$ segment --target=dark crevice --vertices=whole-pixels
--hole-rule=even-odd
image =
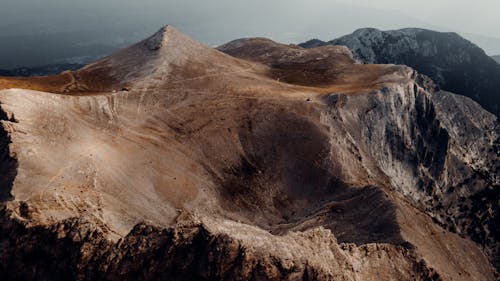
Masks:
[[[6,202],[14,199],[11,193],[12,188],[14,180],[17,175],[17,170],[18,164],[16,159],[11,156],[10,146],[11,139],[8,133],[4,128],[3,124],[0,124],[0,203]],[[9,118],[7,114],[2,109],[2,108],[0,103],[0,120],[4,122],[17,122],[13,117]]]

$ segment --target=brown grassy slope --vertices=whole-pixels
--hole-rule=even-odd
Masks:
[[[384,76],[389,76],[401,70],[401,66],[373,65],[366,65],[356,64],[349,50],[342,46],[327,46],[310,49],[306,49],[293,45],[280,44],[264,38],[239,39],[218,47],[219,50],[232,56],[247,60],[264,64],[270,67],[266,75],[278,81],[315,88],[314,90],[322,93],[335,92],[355,93],[380,88],[385,81]]]

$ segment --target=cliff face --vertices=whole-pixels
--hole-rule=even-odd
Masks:
[[[345,47],[304,48],[283,45],[264,39],[241,39],[212,50],[167,26],[152,37],[78,71],[51,77],[24,78],[0,78],[0,88],[26,88],[0,90],[2,117],[2,171],[11,171],[3,191],[0,231],[0,274],[8,279],[69,280],[148,280],[152,279],[199,280],[495,280],[498,267],[498,152],[498,120],[470,99],[439,91],[432,81],[406,66],[356,64]]]
[[[363,63],[374,64],[385,64],[390,63],[407,65],[432,78],[442,89],[469,97],[481,104],[484,108],[498,116],[500,112],[499,87],[500,83],[496,77],[500,77],[500,65],[484,53],[482,49],[454,33],[443,33],[414,28],[390,31],[382,31],[375,29],[368,28],[358,30],[351,34],[326,42],[318,40],[312,40],[300,45],[307,48],[328,45],[343,45],[351,49],[356,59]]]
[[[425,212],[449,230],[470,238],[487,249],[491,259],[499,266],[499,230],[496,222],[500,211],[497,203],[500,198],[498,157],[499,141],[499,125],[496,117],[483,110],[470,99],[445,92],[433,91],[432,82],[421,76],[413,74],[415,80],[408,84],[385,88],[370,95],[347,96],[339,95],[332,95],[327,98],[335,105],[339,104],[329,117],[330,122],[344,128],[362,150],[366,153],[363,157],[373,160],[376,167],[382,170],[398,193],[404,196],[420,209]]]

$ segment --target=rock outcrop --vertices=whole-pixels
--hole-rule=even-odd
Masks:
[[[499,217],[500,211],[498,203],[500,199],[499,156],[499,125],[496,117],[483,110],[468,98],[445,92],[435,92],[420,83],[421,77],[416,76],[415,82],[408,85],[384,88],[371,94],[348,97],[341,95],[332,95],[326,98],[336,104],[342,99],[342,106],[333,110],[329,123],[334,125],[331,131],[338,131],[339,126],[356,141],[358,149],[362,148],[361,158],[367,158],[375,161],[375,166],[382,170],[398,193],[403,195],[416,206],[451,231],[470,238],[485,248],[498,268],[500,264],[499,229],[496,222]]]
[[[338,244],[331,232],[321,228],[299,233],[290,233],[281,237],[273,236],[261,230],[233,222],[209,220],[205,222],[192,218],[181,221],[173,228],[165,229],[142,223],[138,224],[124,237],[115,243],[106,239],[99,227],[83,219],[71,218],[49,226],[30,227],[12,218],[3,210],[1,214],[0,237],[2,243],[0,272],[5,280],[381,280],[441,280],[439,275],[414,255],[411,246],[402,246],[371,244],[358,247],[353,244]]]

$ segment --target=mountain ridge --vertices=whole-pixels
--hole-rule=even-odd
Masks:
[[[58,275],[48,279],[63,279],[77,271],[83,279],[92,279],[93,273],[142,279],[159,276],[182,280],[232,278],[272,280],[316,279],[365,280],[391,279],[404,280],[495,280],[498,246],[495,224],[498,181],[495,168],[498,146],[498,120],[474,102],[439,90],[429,78],[406,66],[356,64],[347,48],[330,46],[309,50],[261,39],[243,39],[215,50],[199,44],[168,27],[150,38],[77,71],[49,77],[0,78],[0,104],[3,130],[1,166],[14,176],[4,189],[11,195],[3,197],[0,236],[5,265],[14,259],[20,267],[41,270],[27,270],[27,279],[51,273],[41,269],[56,267]],[[192,261],[198,254],[208,258],[201,263],[179,267],[175,260]],[[53,264],[63,256],[72,258],[64,260],[65,268],[77,269],[71,273]],[[17,258],[16,253],[26,253],[34,259]],[[149,264],[148,271],[140,270],[144,260]],[[11,271],[12,280],[24,271]]]
[[[372,28],[357,29],[351,34],[326,42],[319,40],[313,40],[299,45],[306,47],[314,47],[328,45],[346,45],[352,50],[356,59],[363,63],[391,63],[407,65],[430,77],[443,89],[470,97],[481,104],[485,108],[498,116],[500,112],[500,102],[498,93],[500,85],[496,77],[500,76],[500,66],[484,53],[484,51],[471,42],[452,32],[437,32],[429,30],[414,28],[384,31]]]

